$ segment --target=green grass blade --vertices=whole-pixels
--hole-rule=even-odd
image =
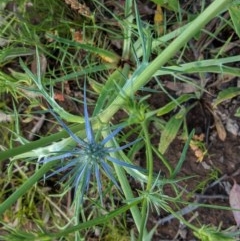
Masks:
[[[226,58],[212,59],[197,61],[184,64],[182,64],[179,66],[167,66],[162,68],[155,73],[154,76],[169,75],[178,74],[185,73],[183,74],[189,73],[187,74],[194,73],[203,72],[229,74],[240,76],[240,72],[239,68],[230,67],[228,66],[224,66],[224,64],[230,63],[239,62],[240,56],[240,55],[235,55],[237,56],[228,57]]]
[[[38,72],[37,76],[32,73],[29,69],[23,62],[24,61],[20,60],[20,64],[23,69],[26,73],[36,85],[38,89],[38,91],[42,94],[49,104],[54,110],[55,112],[61,116],[61,118],[62,118],[70,122],[75,122],[82,123],[84,122],[84,118],[69,113],[59,106],[52,96],[49,95],[42,84],[41,77],[41,73],[39,72],[41,68],[39,64],[39,57],[38,50],[36,51],[37,55],[38,62],[37,71]]]
[[[26,193],[34,186],[36,182],[42,178],[51,168],[54,164],[54,162],[49,162],[41,167],[38,171],[25,182],[7,198],[4,202],[0,204],[0,216],[2,216],[5,211],[9,208],[15,203],[16,203],[18,199]]]
[[[67,228],[63,231],[59,232],[55,234],[49,235],[52,237],[56,238],[65,237],[69,234],[74,232],[77,231],[89,228],[95,226],[99,225],[103,225],[103,226],[108,222],[117,216],[118,216],[132,208],[137,206],[138,202],[139,204],[141,200],[136,200],[117,209],[108,213],[108,214],[102,216],[89,221],[83,222],[78,225],[68,228]]]
[[[183,94],[174,101],[172,101],[167,104],[161,108],[155,111],[153,111],[157,113],[157,116],[161,116],[166,114],[173,110],[177,107],[180,107],[180,103],[181,104],[185,102],[190,100],[191,99],[195,98],[197,97],[193,94]]]
[[[105,108],[111,104],[117,94],[118,94],[119,88],[121,88],[124,84],[130,68],[129,65],[125,65],[123,69],[119,68],[114,71],[109,77],[104,85],[101,90],[101,92],[96,104],[93,115],[94,116],[102,111],[103,107],[105,107]]]
[[[35,149],[40,148],[57,141],[63,138],[69,137],[69,134],[64,130],[61,131],[55,134],[52,134],[46,137],[44,137],[38,140],[27,143],[27,144],[16,147],[12,148],[14,149],[9,149],[5,151],[0,152],[0,162],[5,160],[11,157],[25,153]],[[84,130],[84,124],[78,124],[70,127],[71,130],[75,133],[81,130]]]
[[[171,178],[173,178],[174,179],[181,169],[181,168],[186,157],[187,151],[191,140],[195,132],[196,131],[192,130],[184,146],[183,150],[181,154],[181,156],[176,167],[175,168],[171,176]]]
[[[25,56],[34,55],[35,51],[34,50],[23,47],[18,47],[12,48],[14,47],[7,47],[9,48],[4,48],[0,53],[0,65],[4,64],[5,66],[6,62],[13,60],[15,58],[17,58]]]
[[[235,29],[235,31],[240,39],[240,6],[239,2],[237,6],[237,4],[229,7],[229,12]]]
[[[48,37],[53,39],[57,41],[58,42],[65,44],[69,46],[79,48],[87,51],[98,55],[104,59],[107,59],[109,63],[115,63],[117,64],[119,62],[120,58],[117,54],[111,51],[105,50],[106,49],[96,47],[90,44],[83,44],[78,42],[63,38],[53,35],[47,34]]]

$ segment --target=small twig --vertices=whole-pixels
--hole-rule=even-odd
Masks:
[[[199,207],[200,202],[198,201],[196,202],[194,203],[196,204],[190,204],[182,209],[176,212],[176,216],[177,214],[179,217],[179,215],[183,216],[195,210]],[[171,221],[173,220],[171,219],[177,218],[172,214],[170,214],[170,215],[161,219],[157,222],[158,225],[162,225]]]
[[[225,174],[223,176],[219,178],[215,181],[207,186],[206,190],[204,191],[205,193],[207,189],[209,189],[213,187],[219,183],[220,182],[227,178],[228,176],[229,175]]]
[[[179,228],[173,240],[178,240],[180,238],[185,240],[186,239],[187,231],[187,226],[181,222],[179,224]],[[190,223],[195,219],[197,218],[199,214],[197,213],[199,212],[195,212],[190,218],[188,221]]]
[[[37,133],[41,128],[44,122],[46,117],[45,117],[44,113],[39,119],[38,117],[38,120],[34,127],[32,129],[30,133],[29,134],[28,138],[29,140],[33,140],[35,133]]]
[[[199,194],[195,194],[195,197],[201,199],[229,199],[229,197],[225,195],[209,195]]]

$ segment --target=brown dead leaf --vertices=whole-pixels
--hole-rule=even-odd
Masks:
[[[237,184],[235,180],[234,179],[234,184],[229,194],[229,198],[230,206],[232,209],[238,209],[240,210],[240,186]],[[232,210],[233,214],[235,220],[238,227],[240,226],[240,211]]]
[[[40,62],[40,70],[41,76],[44,76],[45,72],[46,74],[47,63],[47,59],[44,54],[40,54],[39,60]],[[31,71],[35,74],[37,74],[37,70],[38,72],[37,67],[38,69],[37,62],[37,56],[35,55],[34,59],[31,64]]]
[[[175,93],[179,95],[181,94],[186,93],[193,93],[197,91],[197,88],[193,85],[185,83],[174,82],[170,81],[165,81],[164,84],[167,88],[172,90],[177,92]]]
[[[78,31],[76,31],[73,33],[73,37],[74,41],[81,43],[85,42],[83,41],[83,37],[82,32]]]
[[[205,136],[203,133],[199,135],[194,135],[191,141],[190,142],[190,147],[192,151],[193,151],[196,158],[197,158],[197,162],[202,162],[207,153],[207,150],[203,142],[205,137]]]
[[[216,112],[214,110],[212,113],[213,115],[215,124],[217,131],[218,136],[220,140],[224,141],[226,138],[227,134],[224,126],[220,118]]]
[[[202,162],[207,153],[207,150],[204,150],[201,146],[197,146],[199,145],[193,141],[190,142],[190,147],[192,151],[193,151],[195,156],[198,159],[195,161],[199,162]]]
[[[54,93],[54,99],[60,101],[65,101],[64,95],[61,93]]]
[[[82,15],[86,17],[90,17],[91,16],[91,12],[89,8],[84,4],[80,4],[77,0],[65,0],[65,1],[72,9],[77,11],[80,15]]]
[[[92,40],[89,39],[85,37],[83,32],[84,31],[82,31],[71,29],[72,36],[74,41],[78,42],[82,44],[88,44],[95,45]]]
[[[198,135],[195,134],[193,137],[193,140],[198,141],[199,141],[203,142],[205,137],[205,135],[206,134],[202,133]]]

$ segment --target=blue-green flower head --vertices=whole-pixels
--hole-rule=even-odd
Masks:
[[[134,144],[140,140],[135,140],[135,141],[120,147],[106,147],[106,143],[110,141],[120,132],[122,128],[116,128],[113,132],[100,142],[96,141],[95,138],[88,114],[86,100],[86,87],[84,84],[84,113],[86,136],[86,141],[80,138],[72,132],[62,120],[51,110],[50,111],[57,120],[61,125],[68,133],[72,139],[76,142],[76,147],[68,151],[58,152],[62,154],[53,156],[45,159],[41,162],[45,163],[58,160],[55,171],[46,177],[49,177],[62,172],[66,173],[60,181],[61,182],[67,180],[66,184],[70,186],[75,188],[75,194],[80,194],[80,201],[82,202],[84,193],[88,190],[91,176],[95,176],[95,179],[97,183],[98,191],[102,201],[102,190],[101,173],[103,173],[119,188],[117,181],[114,177],[112,168],[109,162],[111,162],[125,167],[137,169],[142,169],[138,167],[122,161],[115,158],[111,156],[111,153],[122,150]]]

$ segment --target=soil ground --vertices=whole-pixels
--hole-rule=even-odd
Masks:
[[[200,194],[199,197],[202,197],[201,203],[229,207],[228,191],[232,184],[232,180],[228,176],[239,173],[239,154],[240,142],[239,138],[228,133],[226,140],[222,141],[217,138],[211,143],[208,151],[208,155],[201,164],[196,161],[196,157],[191,149],[190,151],[189,149],[180,174],[183,177],[194,176],[194,177],[184,181],[181,185],[186,188],[187,191],[191,193]],[[219,209],[205,208],[199,208],[185,215],[188,220],[195,217],[192,223],[198,225],[211,225],[216,227],[220,226],[224,229],[227,229],[236,225],[235,221],[233,217],[232,211],[228,211]],[[190,230],[181,226],[178,220],[172,219],[171,221],[158,226],[158,234],[155,235],[155,240],[196,240],[193,236]],[[182,142],[176,139],[167,152],[166,156],[168,160],[170,160],[173,165],[176,165],[180,157],[183,146]],[[164,212],[160,217],[153,214],[151,220],[153,224],[160,221],[159,220],[165,217]],[[156,160],[155,167],[156,172],[163,167]],[[210,178],[214,170],[217,171],[217,178],[214,180]],[[236,174],[235,178],[239,184],[240,181],[240,176]],[[166,193],[173,196],[173,193],[170,188]],[[215,180],[219,180],[215,186],[211,187],[211,184],[215,183]],[[204,185],[199,186],[199,182]]]

